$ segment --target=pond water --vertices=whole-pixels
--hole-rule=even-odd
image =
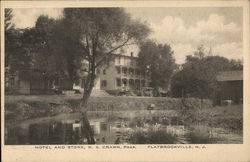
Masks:
[[[125,114],[125,115],[119,115],[118,111],[114,116],[114,112],[105,114],[101,113],[91,112],[88,114],[90,126],[94,133],[95,144],[176,144],[199,143],[203,144],[208,143],[242,143],[242,136],[233,134],[221,129],[217,129],[205,126],[187,126],[176,116],[172,115],[160,115],[162,112],[153,113],[151,112],[145,115],[145,112],[136,113],[134,112],[129,112],[134,115]],[[87,140],[84,137],[84,128],[79,116],[75,114],[69,114],[65,116],[61,116],[45,118],[40,118],[24,121],[14,125],[5,126],[5,144],[9,145],[40,144],[87,144]]]
[[[161,131],[172,136],[184,136],[187,131],[184,126],[179,124],[174,117],[168,118],[164,117],[150,116],[127,118],[129,117],[119,117],[111,116],[101,117],[92,115],[92,116],[89,120],[90,126],[94,133],[95,144],[130,144],[135,142],[130,138],[135,138],[134,135],[136,133],[140,133],[147,138],[149,132],[154,132]],[[43,120],[39,119],[34,119],[28,122],[24,121],[13,126],[6,126],[5,133],[5,144],[12,144],[16,145],[29,144],[87,144],[86,138],[83,138],[84,131],[82,126],[82,122],[76,117],[71,117],[67,119],[52,120],[52,119]],[[169,143],[175,143],[178,141],[174,140]]]

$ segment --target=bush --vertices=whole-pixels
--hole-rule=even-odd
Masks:
[[[158,131],[148,131],[147,134],[144,132],[136,132],[131,136],[131,140],[130,138],[132,144],[174,144],[177,139],[177,137],[170,134],[165,131],[160,130]]]
[[[214,143],[216,142],[216,138],[213,138],[211,134],[211,130],[208,127],[204,126],[196,126],[191,128],[191,132],[187,134],[187,139],[189,139],[190,143],[195,144],[205,144]]]

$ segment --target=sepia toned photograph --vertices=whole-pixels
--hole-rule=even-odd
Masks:
[[[64,8],[4,8],[4,145],[86,145],[163,144],[243,144],[243,13],[243,7],[104,7],[78,7]]]

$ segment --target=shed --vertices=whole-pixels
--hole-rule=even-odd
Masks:
[[[216,78],[218,85],[217,93],[216,98],[221,101],[224,100],[232,100],[234,103],[239,104],[242,100],[243,102],[243,71],[226,71],[222,72],[219,72]]]

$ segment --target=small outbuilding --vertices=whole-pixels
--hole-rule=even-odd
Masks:
[[[216,78],[217,80],[218,88],[215,94],[215,100],[217,100],[217,104],[221,104],[223,100],[224,101],[228,101],[231,102],[235,104],[239,104],[239,103],[243,102],[243,71],[225,71],[223,72],[219,72]]]

